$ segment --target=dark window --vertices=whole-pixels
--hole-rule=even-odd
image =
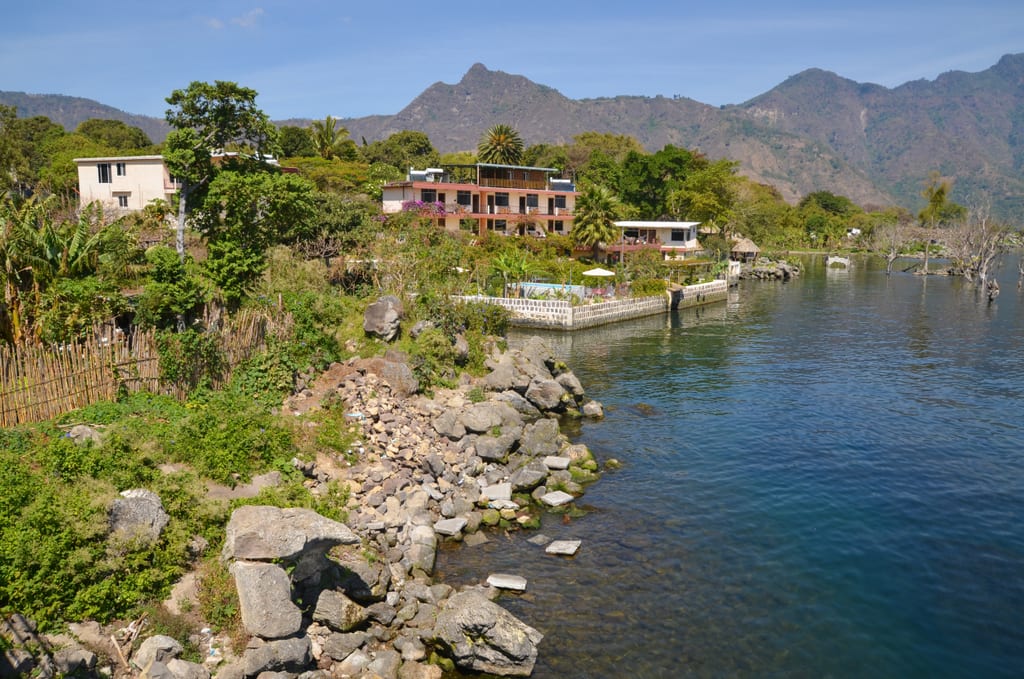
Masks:
[[[463,191],[459,190],[461,191],[457,191],[457,197],[456,202],[460,205],[467,206],[471,204],[471,191]]]
[[[563,195],[556,195],[554,198],[554,203],[556,208],[566,208],[566,197]]]
[[[424,202],[436,202],[437,198],[437,193],[435,189],[421,189],[421,200]]]
[[[109,163],[101,163],[97,165],[99,183],[111,183],[111,168]]]
[[[689,231],[685,229],[671,229],[671,240],[678,242],[684,242],[689,240]]]
[[[118,162],[116,165],[116,176],[126,176],[126,163],[122,162]]]
[[[509,204],[509,194],[507,193],[500,192],[495,194],[495,205],[507,207]]]
[[[526,206],[535,208],[539,206],[538,200],[539,198],[537,194],[526,194]]]
[[[128,201],[129,197],[125,194],[121,194],[116,196],[118,203],[118,208],[128,208]]]

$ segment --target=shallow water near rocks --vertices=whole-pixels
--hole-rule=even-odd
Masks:
[[[533,677],[822,676],[964,677],[1021,676],[1024,666],[1024,295],[1017,290],[1015,255],[1000,269],[1001,296],[989,307],[960,279],[885,274],[881,265],[863,258],[849,271],[826,271],[822,258],[807,259],[804,276],[788,283],[744,282],[726,303],[584,331],[543,335],[606,409],[605,421],[585,423],[576,439],[589,445],[600,461],[617,457],[624,468],[608,472],[576,503],[591,511],[567,522],[559,515],[546,515],[540,532],[557,539],[581,539],[576,557],[554,557],[526,540],[537,532],[491,533],[489,543],[475,547],[448,546],[439,553],[438,575],[450,584],[481,582],[492,572],[522,575],[529,581],[524,595],[503,595],[499,603],[546,635]]]

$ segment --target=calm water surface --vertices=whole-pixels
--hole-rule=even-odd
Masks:
[[[1015,258],[1002,269],[1002,295],[992,307],[978,301],[973,290],[960,280],[893,275],[862,259],[850,272],[826,272],[821,259],[809,260],[805,276],[788,284],[746,282],[725,304],[576,333],[544,335],[607,410],[604,422],[584,424],[579,437],[602,460],[615,456],[625,467],[607,474],[577,502],[591,512],[568,523],[548,514],[541,531],[554,538],[582,538],[584,546],[574,559],[550,557],[525,540],[533,534],[493,535],[485,546],[443,550],[438,572],[450,583],[482,581],[491,572],[519,573],[530,580],[527,594],[502,596],[501,604],[546,634],[534,677],[703,676],[966,677],[1024,676],[1024,296],[1016,290]]]

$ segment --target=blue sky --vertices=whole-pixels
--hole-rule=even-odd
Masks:
[[[807,68],[820,67],[856,81],[892,86],[952,70],[975,72],[991,67],[1003,54],[1024,52],[1024,4],[1019,0],[974,2],[870,0],[833,6],[820,0],[619,2],[562,0],[501,2],[350,2],[343,0],[236,0],[189,2],[39,0],[13,3],[4,9],[0,26],[0,89],[87,97],[132,113],[164,116],[166,95],[194,80],[230,80],[259,91],[258,105],[273,118],[395,114],[434,82],[456,83],[476,61],[491,69],[522,75],[575,99],[619,95],[683,95],[711,105],[742,103]]]

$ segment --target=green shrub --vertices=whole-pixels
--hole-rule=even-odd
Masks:
[[[664,294],[667,289],[667,284],[665,280],[661,279],[641,279],[631,282],[631,292],[633,297],[642,297],[655,296],[660,294]]]

